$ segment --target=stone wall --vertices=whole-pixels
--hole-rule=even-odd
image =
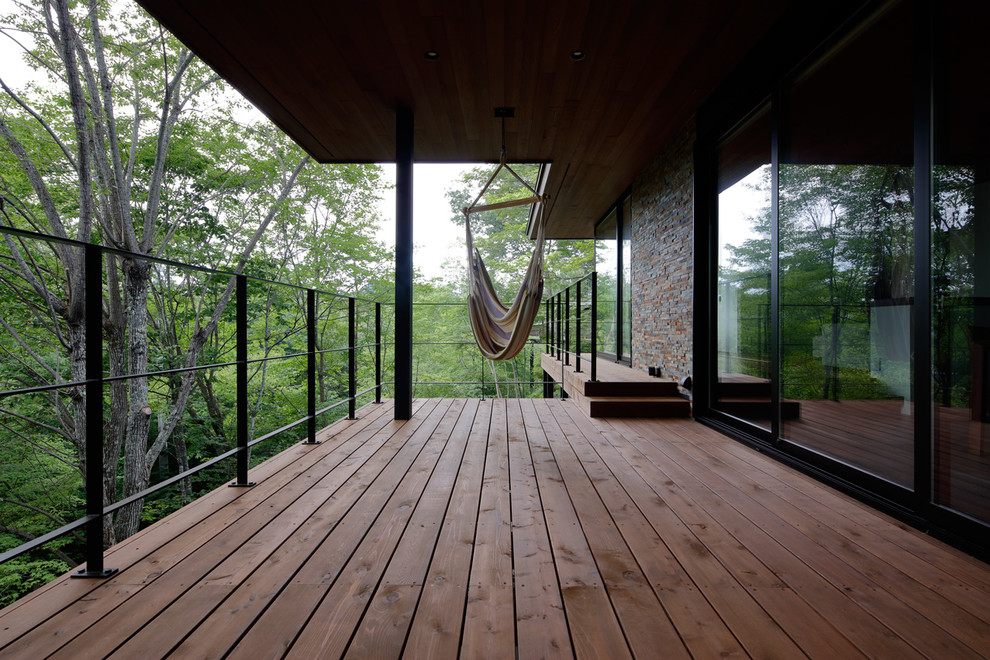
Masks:
[[[632,188],[632,365],[637,368],[659,367],[663,377],[678,380],[692,373],[694,172],[693,161],[695,127],[693,119],[679,131],[667,146],[635,179]]]

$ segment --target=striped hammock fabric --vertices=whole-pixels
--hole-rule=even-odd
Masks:
[[[469,288],[468,303],[470,322],[478,348],[485,357],[491,360],[508,360],[516,356],[526,344],[541,304],[544,284],[543,256],[545,221],[545,200],[535,193],[532,198],[484,206],[477,206],[477,198],[474,205],[464,209],[468,263]],[[484,210],[533,203],[538,204],[536,215],[537,221],[535,245],[523,280],[512,304],[508,307],[500,301],[495,291],[489,274],[479,253],[474,246],[470,223],[470,214]],[[494,178],[494,173],[482,193]],[[511,168],[503,164],[506,168],[515,175]]]

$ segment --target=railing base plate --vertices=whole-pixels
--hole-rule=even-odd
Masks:
[[[117,573],[119,569],[115,568],[108,568],[101,571],[89,571],[86,569],[81,569],[77,572],[71,575],[72,578],[105,578]]]
[[[256,482],[252,482],[240,483],[236,481],[228,484],[229,487],[250,487],[256,485]]]

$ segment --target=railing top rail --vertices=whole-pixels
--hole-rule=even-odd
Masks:
[[[257,282],[276,285],[298,290],[305,291],[312,289],[321,294],[344,299],[353,298],[358,301],[368,303],[395,304],[391,301],[382,301],[356,296],[351,296],[315,288],[231,271],[187,263],[176,260],[151,255],[132,252],[124,249],[96,244],[88,244],[81,241],[4,226],[0,226],[0,233],[23,238],[84,248],[88,245],[96,245],[102,252],[114,254],[124,257],[144,260],[168,266],[210,274],[231,277],[242,275],[248,279]]]

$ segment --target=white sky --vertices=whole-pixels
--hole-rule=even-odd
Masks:
[[[443,276],[443,263],[451,258],[460,266],[467,260],[463,243],[464,231],[463,224],[451,222],[452,212],[446,197],[446,191],[453,188],[455,183],[462,173],[472,168],[473,164],[415,164],[413,174],[413,215],[414,267],[420,270],[425,278]],[[395,197],[394,193],[395,165],[390,163],[382,165],[387,179],[393,184],[393,188],[388,191],[381,207],[381,215],[384,220],[377,238],[394,247],[395,231]]]

